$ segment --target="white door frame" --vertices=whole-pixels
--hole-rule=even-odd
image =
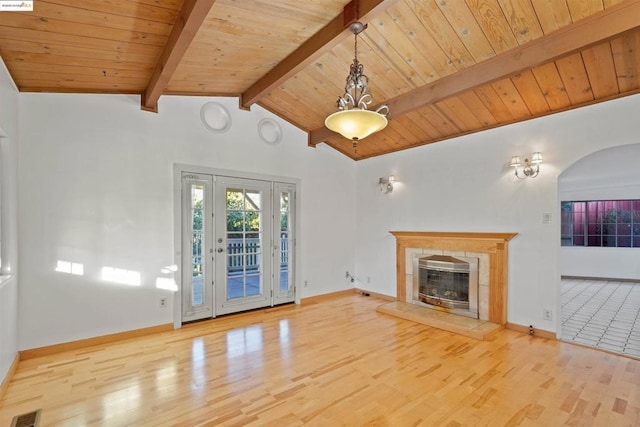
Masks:
[[[178,268],[174,275],[178,290],[174,293],[173,308],[174,306],[173,316],[174,330],[182,327],[182,273],[181,269],[182,263],[182,181],[181,177],[183,173],[203,174],[217,176],[221,175],[231,177],[261,180],[292,184],[296,186],[297,195],[295,202],[296,220],[294,226],[294,230],[296,238],[294,253],[293,279],[295,294],[295,303],[300,304],[301,287],[299,282],[301,275],[300,239],[301,185],[300,179],[275,175],[262,174],[240,171],[214,168],[205,166],[177,163],[173,164],[173,187],[174,237],[173,241],[174,253],[174,263]]]

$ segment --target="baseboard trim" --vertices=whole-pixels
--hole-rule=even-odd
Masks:
[[[547,339],[558,340],[555,332],[548,331],[536,328],[533,328],[533,336]],[[507,323],[505,326],[506,329],[511,330],[529,335],[530,328],[529,326],[521,325],[513,323]]]
[[[345,290],[330,293],[314,296],[301,299],[301,305],[319,303],[327,300],[345,296],[350,296],[354,294],[354,289],[353,288]]]
[[[587,276],[566,276],[562,275],[561,279],[587,280],[602,281],[630,282],[635,283],[640,282],[640,279],[618,278],[595,277]]]
[[[377,293],[362,289],[356,288],[352,288],[344,290],[329,293],[305,298],[301,299],[301,305],[308,304],[312,304],[319,303],[323,301],[340,297],[348,296],[352,296],[354,293],[358,295],[369,296],[381,299],[387,301],[396,301],[396,298],[388,295]]]
[[[0,385],[0,402],[4,397],[7,389],[18,367],[19,363],[21,359],[20,354],[16,354],[12,363],[4,379]]]
[[[374,292],[368,290],[357,288],[356,287],[355,291],[357,294],[365,296],[369,296],[384,300],[389,302],[396,301],[396,297],[391,296]]]
[[[174,329],[173,323],[161,325],[106,335],[58,344],[20,351],[20,360],[27,360],[39,357],[60,353],[66,351],[82,349],[90,346],[106,344],[133,338],[137,338],[162,332],[170,331]]]

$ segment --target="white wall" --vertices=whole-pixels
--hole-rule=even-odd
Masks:
[[[249,112],[238,110],[238,99],[216,99],[232,113],[233,124],[228,133],[220,134],[210,132],[200,123],[200,107],[212,98],[162,96],[157,114],[140,111],[140,102],[137,96],[40,94],[25,93],[21,95],[20,197],[19,204],[20,221],[21,289],[19,307],[19,347],[26,349],[173,322],[172,307],[160,310],[158,300],[170,291],[155,289],[155,280],[163,266],[174,264],[173,227],[173,163],[179,163],[295,178],[301,181],[301,232],[299,238],[302,260],[297,283],[308,281],[309,287],[300,289],[303,297],[340,290],[352,286],[344,279],[344,270],[354,270],[355,173],[352,161],[332,150],[308,148],[305,133],[282,121],[284,140],[276,146],[260,142],[256,130],[259,119],[273,115],[256,106]],[[111,284],[101,281],[100,272],[103,265],[141,272],[141,287]],[[81,276],[55,272],[57,260],[83,264],[85,273]]]
[[[560,274],[558,264],[560,242],[558,177],[562,171],[587,154],[608,147],[639,142],[640,124],[636,113],[640,110],[640,95],[603,103],[422,147],[358,162],[356,178],[357,197],[356,276],[361,287],[388,295],[395,295],[395,240],[387,231],[483,231],[518,232],[509,247],[508,322],[557,331],[559,283]],[[517,181],[508,165],[512,155],[528,156],[535,151],[541,151],[546,159],[538,178]],[[378,191],[378,177],[394,174],[400,182],[392,194],[384,195]],[[556,315],[553,321],[542,320],[543,308],[551,308]],[[552,213],[552,224],[542,224],[543,213]]]
[[[258,107],[249,112],[237,110],[237,99],[217,99],[233,113],[233,129],[222,135],[209,132],[199,122],[199,109],[210,98],[161,97],[159,114],[140,112],[138,96],[27,94],[20,94],[20,256],[19,349],[25,349],[172,322],[172,308],[160,310],[157,300],[168,292],[154,288],[162,267],[173,263],[172,164],[181,163],[295,178],[301,180],[301,266],[297,282],[309,281],[309,288],[301,288],[304,297],[348,288],[343,271],[356,271],[357,287],[395,296],[395,242],[389,230],[462,231],[499,231],[520,233],[510,244],[508,321],[555,331],[557,321],[542,321],[542,308],[558,308],[559,207],[558,176],[577,160],[603,148],[635,143],[640,124],[635,116],[640,107],[639,95],[355,163],[329,148],[308,149],[304,133],[282,121],[284,141],[275,147],[259,142],[255,129],[260,119],[271,115]],[[527,155],[542,150],[546,160],[539,178],[517,181],[508,165],[511,155]],[[99,280],[102,265],[140,271],[142,287],[117,286]],[[77,276],[54,272],[58,259],[84,264],[84,275]],[[378,192],[377,178],[393,173],[400,181],[390,196]],[[553,213],[553,224],[542,225],[542,214]]]
[[[591,154],[580,160],[563,172],[559,179],[560,199],[569,201],[594,200],[640,199],[640,143],[605,149]],[[561,247],[560,252],[560,275],[591,277],[631,279],[640,280],[640,248],[566,247]],[[640,142],[640,137],[635,141]]]
[[[0,146],[1,159],[0,170],[2,217],[2,264],[5,270],[0,273],[4,276],[0,284],[0,384],[4,380],[18,350],[18,275],[17,219],[18,149],[19,133],[18,119],[19,97],[18,92],[4,64],[0,58]]]

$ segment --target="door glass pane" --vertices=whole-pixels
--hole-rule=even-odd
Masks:
[[[204,261],[203,254],[203,236],[205,231],[203,218],[204,208],[204,184],[195,184],[191,186],[191,226],[192,234],[191,238],[192,256],[192,306],[202,305],[204,303],[203,286]]]
[[[280,277],[279,281],[280,286],[280,291],[286,291],[290,289],[289,276],[290,278],[290,269],[289,265],[290,255],[290,206],[289,202],[290,196],[289,192],[282,192],[280,195],[280,242],[279,273]]]
[[[247,211],[260,211],[261,201],[261,194],[259,191],[251,190],[247,190],[245,193],[246,197],[245,198],[245,206]]]
[[[262,261],[261,228],[261,195],[259,191],[229,188],[226,193],[227,245],[227,299],[233,299],[254,296],[262,294],[261,271]]]
[[[256,296],[261,294],[260,278],[260,274],[249,274],[245,276],[245,296]]]

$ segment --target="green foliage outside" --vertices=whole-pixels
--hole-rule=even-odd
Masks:
[[[253,204],[249,196],[243,197],[243,192],[239,191],[231,191],[227,193],[226,203],[227,215],[227,232],[260,231],[260,221],[259,212],[255,211],[259,208]]]
[[[227,219],[227,233],[238,233],[247,232],[246,237],[258,237],[257,232],[260,232],[260,213],[257,211],[258,207],[251,201],[250,197],[243,197],[243,192],[239,191],[231,191],[227,193],[226,203]],[[289,231],[289,198],[287,194],[283,193],[280,202],[280,227],[281,232],[285,232]],[[193,206],[193,231],[203,231],[203,200],[197,200]],[[200,261],[202,240],[201,238],[193,239],[194,270],[193,272],[194,276],[198,276],[202,274]]]

